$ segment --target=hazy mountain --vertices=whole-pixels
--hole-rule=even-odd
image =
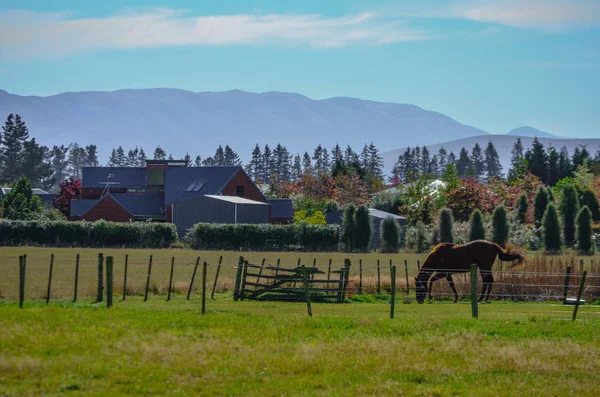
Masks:
[[[528,137],[549,138],[559,138],[554,135],[547,132],[541,131],[532,127],[528,126],[523,126],[512,130],[507,133],[507,135],[518,136]]]
[[[20,114],[37,140],[46,145],[75,143],[98,145],[101,161],[105,163],[111,148],[121,145],[126,149],[141,145],[149,156],[158,144],[175,157],[183,157],[187,151],[193,156],[200,154],[203,158],[213,154],[217,144],[230,144],[246,162],[255,143],[260,145],[282,143],[293,153],[307,151],[311,154],[319,143],[329,148],[338,143],[344,147],[349,144],[356,150],[360,150],[364,144],[372,141],[381,149],[420,144],[434,144],[442,140],[453,140],[486,134],[483,130],[464,125],[446,116],[411,105],[377,102],[343,97],[315,100],[294,93],[268,92],[259,94],[240,91],[194,93],[175,89],[142,89],[108,92],[74,92],[45,97],[13,95],[0,90],[0,115],[4,120],[9,113]]]
[[[432,156],[443,146],[449,153],[453,151],[457,158],[462,147],[465,147],[470,153],[475,143],[479,143],[484,151],[489,141],[492,141],[499,155],[503,169],[502,171],[505,176],[510,167],[511,156],[511,152],[513,145],[519,137],[515,136],[501,135],[483,135],[445,142],[427,146]],[[580,145],[584,145],[593,157],[600,148],[600,138],[594,139],[572,139],[550,138],[538,138],[541,143],[546,147],[553,146],[559,151],[564,146],[566,146],[571,157],[576,147]],[[393,167],[397,160],[399,155],[403,154],[407,147],[382,153],[384,160],[386,170],[390,171]],[[534,138],[530,137],[520,137],[526,150],[531,147]]]

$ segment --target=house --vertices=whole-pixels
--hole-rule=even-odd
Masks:
[[[241,167],[237,166],[205,167],[188,167],[186,160],[146,160],[146,167],[84,167],[82,174],[82,199],[71,201],[71,219],[93,221],[101,219],[120,222],[149,220],[174,223],[181,237],[194,224],[200,222],[225,223],[269,223],[271,218],[271,206],[267,199]]]
[[[371,220],[373,229],[372,228],[372,233],[370,249],[378,249],[381,245],[381,222],[388,217],[391,217],[396,220],[401,230],[403,230],[406,226],[407,218],[380,210],[369,208],[369,216]],[[326,220],[328,224],[339,224],[341,227],[343,220],[344,209],[326,214]]]
[[[271,223],[278,224],[288,224],[293,222],[294,214],[293,205],[291,199],[268,199],[268,201],[271,206]]]
[[[32,193],[37,196],[41,199],[43,205],[48,208],[54,208],[53,203],[54,198],[56,198],[59,194],[48,193],[48,192],[38,188],[33,188]],[[3,187],[0,190],[0,201],[3,200],[6,196],[13,188]]]

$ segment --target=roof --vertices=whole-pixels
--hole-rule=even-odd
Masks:
[[[267,203],[251,200],[244,198],[236,196],[231,196],[209,195],[204,195],[207,197],[215,199],[229,202],[237,204],[242,204],[263,205],[268,205]]]
[[[70,217],[78,217],[82,216],[96,204],[99,201],[95,199],[77,199],[71,200],[70,209]]]
[[[391,216],[392,218],[397,219],[408,219],[406,218],[398,215],[383,211],[371,208],[369,208],[369,213],[371,217],[380,218],[380,219],[384,219]]]
[[[184,201],[206,195],[219,195],[221,191],[239,170],[243,169],[238,166],[218,166],[216,167],[185,167],[167,168],[165,172],[165,187],[164,185],[165,197],[164,204],[169,205],[179,201]]]
[[[58,198],[59,194],[51,193],[46,193],[42,194],[38,194],[43,204],[47,206],[53,206],[53,201],[57,196]]]
[[[111,196],[128,211],[136,217],[149,218],[164,218],[164,202],[162,194],[159,195],[155,194],[130,194],[122,193],[118,194],[112,193]]]
[[[113,175],[109,180],[110,182],[115,183],[119,187],[123,187],[146,186],[146,167],[83,167],[82,174],[82,188],[104,188],[109,174]],[[116,186],[111,184],[110,186]]]
[[[271,217],[280,219],[282,218],[287,219],[291,219],[294,215],[293,205],[291,199],[268,199],[269,204],[271,204]]]
[[[48,192],[38,188],[33,188],[32,191],[33,194],[38,195],[45,195],[49,194]],[[9,187],[3,187],[1,188],[0,189],[3,197],[4,196],[5,196],[13,189]]]

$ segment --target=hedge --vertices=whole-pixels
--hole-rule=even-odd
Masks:
[[[297,224],[278,225],[272,224],[223,224],[197,223],[187,233],[185,238],[194,249],[215,250],[293,251],[337,251],[339,247],[340,229],[338,225],[319,225]]]
[[[22,221],[0,220],[0,245],[28,245],[102,247],[119,246],[149,248],[158,248],[167,247],[178,240],[175,225],[168,223],[152,223],[138,222],[128,223],[100,221],[92,222],[79,221],[75,222],[63,221]]]

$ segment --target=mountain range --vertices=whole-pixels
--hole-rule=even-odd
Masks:
[[[315,100],[299,94],[276,92],[254,93],[238,90],[219,92],[193,92],[177,89],[158,88],[154,89],[127,89],[109,92],[98,91],[70,92],[46,97],[14,95],[0,89],[0,117],[5,117],[10,113],[19,113],[28,126],[31,134],[38,142],[48,146],[77,142],[81,146],[97,144],[101,162],[106,162],[111,150],[121,145],[125,150],[142,146],[149,157],[158,145],[178,159],[188,153],[194,158],[198,153],[202,158],[212,155],[217,146],[228,144],[238,152],[243,161],[248,161],[252,150],[257,143],[262,147],[267,143],[272,146],[281,143],[293,153],[311,152],[319,144],[331,149],[337,142],[343,147],[350,145],[358,152],[365,143],[373,142],[384,154],[387,169],[391,169],[397,157],[397,151],[407,146],[426,145],[433,149],[442,141],[447,149],[457,152],[449,142],[463,142],[469,150],[474,139],[482,145],[491,140],[506,143],[510,157],[510,146],[517,136],[552,136],[529,127],[522,127],[512,131],[507,135],[492,135],[482,130],[459,122],[443,114],[407,104],[387,103],[344,97]],[[503,161],[505,147],[497,147]]]

